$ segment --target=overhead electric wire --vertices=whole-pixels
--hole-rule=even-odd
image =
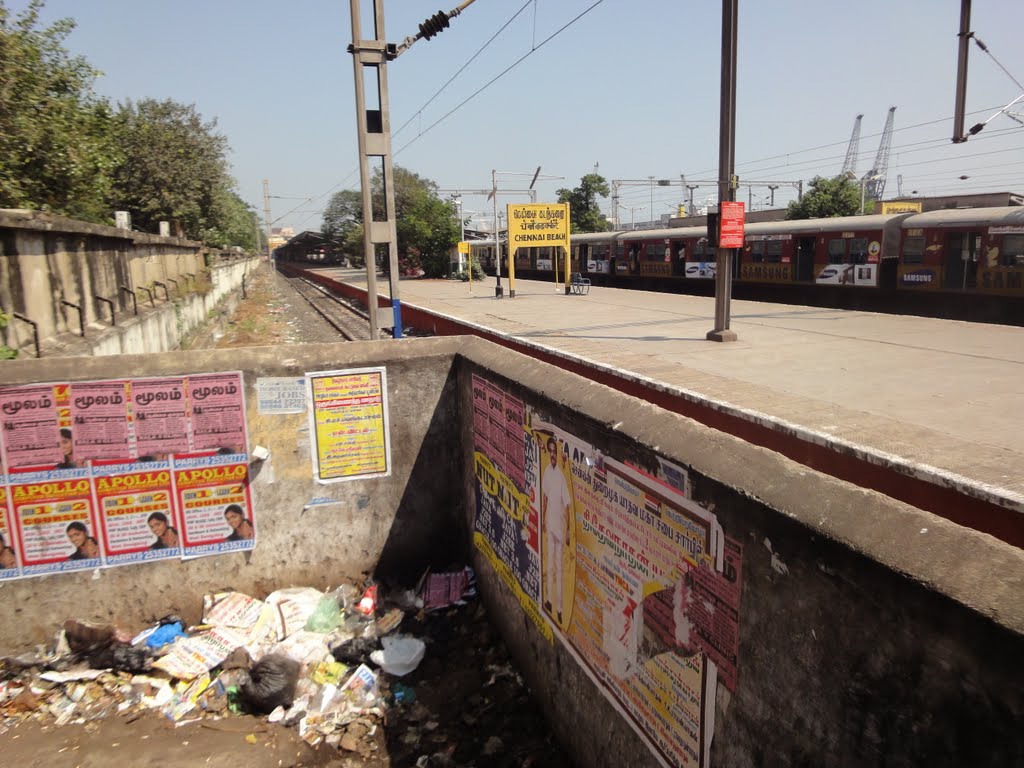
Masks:
[[[523,61],[532,55],[603,2],[605,0],[596,0],[595,2],[553,33],[534,48],[522,56],[455,107],[450,110],[407,143],[393,152],[393,156],[397,156],[401,152],[471,101],[477,96],[511,71]]]
[[[535,0],[526,0],[522,7],[500,27],[483,46],[479,49],[418,109],[414,113],[407,121],[392,134],[393,139],[430,105],[484,50]]]

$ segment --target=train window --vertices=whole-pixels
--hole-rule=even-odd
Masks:
[[[925,249],[925,237],[907,237],[904,242],[903,249],[903,263],[910,264],[922,263]]]
[[[846,240],[839,238],[834,238],[829,240],[828,245],[828,255],[830,264],[839,264],[845,262],[846,254]]]
[[[766,262],[773,263],[777,263],[781,262],[781,258],[783,247],[783,242],[780,240],[766,242]]]
[[[666,246],[662,245],[658,245],[648,244],[646,248],[646,261],[665,261]]]
[[[616,257],[620,259],[624,256],[625,251],[624,250],[624,244],[616,244]]]
[[[1000,262],[1002,266],[1017,267],[1024,267],[1024,235],[1004,235],[1001,253]]]
[[[693,250],[693,255],[696,257],[701,256],[705,256],[711,253],[714,249],[709,248],[707,240],[699,240],[696,244]],[[698,258],[695,258],[696,261],[702,261]]]
[[[764,257],[765,241],[755,241],[751,243],[751,258],[752,262],[759,263],[764,261]]]
[[[850,263],[862,264],[867,263],[868,238],[855,238],[850,241]]]

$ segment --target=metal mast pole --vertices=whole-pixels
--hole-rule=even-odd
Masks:
[[[495,262],[496,270],[495,298],[499,298],[503,296],[503,290],[501,284],[501,259],[499,233],[499,225],[498,218],[496,170],[492,170],[492,196],[494,219]]]
[[[721,99],[719,180],[719,214],[721,214],[723,201],[733,202],[735,198],[734,171],[735,145],[735,118],[738,0],[722,0],[722,11]],[[738,337],[730,328],[730,313],[733,249],[719,247],[717,251],[715,306],[715,328],[706,335],[707,340],[722,341],[735,341]]]
[[[271,214],[269,188],[269,180],[265,179],[263,181],[264,207],[264,224],[266,231],[266,245],[268,262],[270,261],[272,254],[270,246],[271,226]]]

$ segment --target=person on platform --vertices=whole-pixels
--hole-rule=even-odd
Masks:
[[[236,541],[253,539],[255,534],[254,527],[251,521],[245,518],[243,510],[238,504],[230,504],[225,510],[225,518],[232,530],[232,533],[226,537],[225,541]]]
[[[66,559],[73,560],[93,559],[99,557],[99,549],[97,540],[89,534],[88,530],[85,524],[79,521],[76,521],[69,524],[66,529],[66,532],[70,542],[77,549]]]
[[[565,475],[558,462],[558,442],[552,435],[547,441],[546,445],[549,461],[542,474],[542,517],[545,528],[545,598],[544,607],[549,613],[554,612],[559,623],[562,623],[563,596],[563,558],[564,548],[569,540],[569,530],[572,498]]]
[[[150,546],[150,550],[171,549],[178,548],[179,544],[179,539],[177,530],[170,526],[168,517],[163,512],[154,512],[147,518],[147,523],[156,540]]]

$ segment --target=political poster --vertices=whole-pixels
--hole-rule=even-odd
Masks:
[[[89,468],[27,472],[11,477],[8,490],[10,512],[15,533],[16,549],[21,556],[22,574],[28,576],[95,568],[103,564],[93,501]]]
[[[315,480],[324,483],[389,475],[391,470],[386,370],[382,367],[307,373],[311,398],[310,421],[312,460]]]
[[[172,464],[175,499],[178,505],[183,556],[187,558],[240,550],[252,549],[255,545],[257,528],[251,500],[247,463],[231,455],[210,455],[184,458],[175,457]]]
[[[97,465],[93,467],[96,502],[102,533],[107,566],[122,565],[164,559],[181,557],[182,549],[174,502],[170,461],[155,461]]]

